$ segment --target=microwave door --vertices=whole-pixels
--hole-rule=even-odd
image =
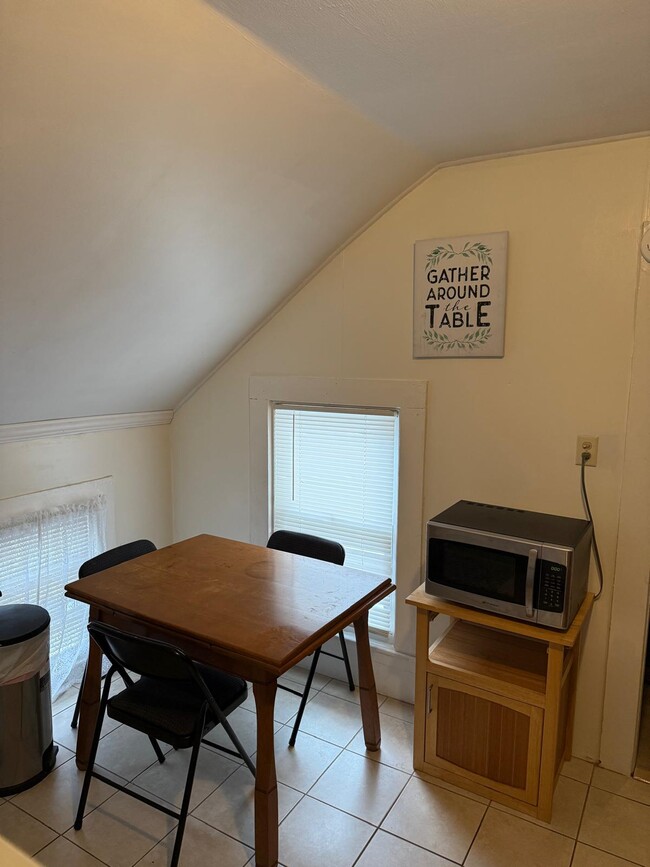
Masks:
[[[536,621],[537,612],[534,607],[535,580],[542,547],[526,540],[495,536],[480,531],[429,525],[427,568],[427,587],[429,592],[448,599],[532,622]]]

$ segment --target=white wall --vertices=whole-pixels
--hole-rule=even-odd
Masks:
[[[429,379],[423,521],[460,497],[581,517],[578,468],[574,463],[576,435],[586,433],[600,436],[599,466],[587,474],[607,584],[589,624],[578,691],[575,754],[588,758],[598,758],[634,327],[639,231],[644,211],[650,140],[637,139],[512,157],[444,168],[419,185],[334,259],[178,411],[172,424],[175,537],[181,538],[204,531],[246,540],[249,534],[249,458],[248,379],[253,374]],[[412,247],[414,240],[502,230],[510,232],[505,358],[501,359],[412,359]]]
[[[650,320],[650,264],[641,259],[636,318],[637,333],[632,362],[632,384],[630,395],[620,511],[619,533],[616,564],[616,581],[614,587],[601,747],[601,761],[606,767],[625,774],[630,774],[636,763],[637,741],[645,665],[646,633],[649,627],[650,547],[650,406],[650,344],[647,338],[647,331]],[[646,215],[650,225],[650,196]]]
[[[152,426],[37,439],[0,444],[0,499],[6,498],[112,475],[115,511],[116,543],[121,544],[137,538],[149,538],[159,547],[171,543],[171,486],[169,456],[169,425]]]

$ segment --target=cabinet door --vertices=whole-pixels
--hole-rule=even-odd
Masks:
[[[499,695],[429,674],[427,680],[428,705],[426,718],[425,761],[533,805],[537,803],[543,715],[542,709]]]

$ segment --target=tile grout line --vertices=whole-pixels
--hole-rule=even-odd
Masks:
[[[581,812],[580,818],[576,832],[575,840],[570,863],[571,866],[574,860],[584,817],[591,790],[593,777],[593,768],[592,772],[583,804]]]
[[[427,784],[446,791],[451,794],[457,795],[479,805],[487,808],[494,803],[490,799],[483,798],[489,802],[486,804],[476,799],[478,797],[484,797],[482,796],[473,796],[473,793],[467,792],[467,793],[459,787],[452,789],[447,788],[439,782],[435,782],[435,778],[431,776],[429,781],[418,775],[418,773],[427,773],[423,772],[414,771],[411,776]],[[442,783],[447,781],[441,780]],[[455,785],[451,783],[447,785]]]
[[[11,801],[7,801],[7,803],[11,803],[14,807],[22,813],[27,816],[34,821],[42,825],[46,828],[59,836],[63,836],[54,828],[53,828],[41,819],[39,819],[33,815],[23,808],[16,804]],[[66,831],[70,829],[66,829]]]
[[[110,866],[107,862],[100,858],[95,854],[89,852],[79,845],[73,841],[68,839],[62,834],[56,839],[62,839],[69,843],[78,849],[86,854],[88,854],[95,859],[101,864],[110,867]],[[39,855],[42,851],[44,850],[40,850]],[[53,843],[57,841],[52,841]]]
[[[332,743],[323,739],[307,733],[312,737],[316,737],[316,739],[320,740],[325,743],[338,749],[340,751],[324,769],[308,790],[308,792],[304,792],[289,785],[284,783],[280,783],[300,795],[300,797],[298,800],[291,808],[283,819],[279,821],[278,826],[279,828],[288,817],[298,806],[307,796],[309,791],[315,786],[320,779],[327,771],[331,766],[339,757],[345,749],[336,744],[332,744]],[[248,844],[232,836],[226,832],[212,826],[208,821],[204,820],[197,816],[193,816],[193,810],[190,814],[196,819],[212,829],[217,831],[243,845],[248,846]],[[280,728],[276,733],[276,735],[280,733],[283,729],[290,729],[293,727],[286,723],[282,723]],[[224,780],[221,784],[214,789],[207,797],[209,797],[217,791],[220,787],[226,781]],[[314,798],[312,799],[318,802],[318,799]],[[345,813],[345,811],[339,810],[339,812]],[[198,804],[194,809],[194,810],[198,808]],[[200,802],[203,803],[207,798]],[[243,765],[239,765],[239,767],[243,767]],[[228,780],[232,774],[227,778]],[[319,803],[325,803],[320,801],[319,801]],[[319,692],[321,690],[316,690]],[[279,783],[281,781],[276,781]]]
[[[372,826],[377,830],[381,829],[381,825],[395,805],[397,801],[410,781],[410,776],[393,800],[390,805],[377,824],[345,809],[325,801],[310,793],[314,787],[326,772],[330,769],[328,767],[310,789],[309,793],[305,793],[305,797],[308,796],[313,800],[330,808],[337,810],[342,813]],[[338,760],[339,756],[334,762]]]
[[[247,766],[243,764],[235,764],[233,761],[234,770],[230,773],[213,789],[190,810],[188,811],[188,815],[193,815],[194,811],[200,807],[210,797],[221,788],[222,785],[228,780],[241,768]],[[197,766],[198,768],[198,761]]]
[[[31,818],[48,828],[58,835],[58,837],[63,837],[70,842],[74,842],[65,837],[65,834],[74,828],[74,822],[69,826],[62,832],[59,832],[55,829],[50,826],[45,822],[41,819],[34,816],[30,813],[24,808],[19,806],[18,804],[14,804],[15,807],[20,810]],[[83,817],[84,821],[93,813],[100,807],[113,797],[113,795],[118,792],[117,788],[112,795],[111,793],[110,795],[98,804],[97,804],[86,812]],[[108,769],[100,766],[101,770],[105,772],[114,776],[118,776]],[[121,778],[121,782],[127,785],[130,783],[125,778]],[[70,759],[62,764],[67,764],[67,761],[71,761],[73,757]],[[77,844],[78,848],[83,848]],[[91,783],[92,786],[92,780]],[[78,798],[77,801],[78,804]]]
[[[396,832],[381,828],[376,829],[402,842],[405,842],[422,851],[428,854],[432,854],[438,858],[445,858],[451,864],[461,866],[461,862],[454,861],[453,859],[443,856],[431,849],[427,848],[421,844],[409,839],[400,836]]]
[[[490,801],[490,805],[498,812],[516,818],[520,819],[535,827],[545,830],[562,837],[575,841],[577,837],[578,830],[575,836],[551,827],[550,823],[541,823],[541,820],[534,821],[535,817],[529,816],[528,814],[520,813],[512,808],[514,812],[510,813],[502,807],[506,806],[494,801]],[[582,809],[584,810],[584,804]]]
[[[203,825],[237,843],[253,850],[253,858],[254,856],[254,845],[252,846],[248,843],[219,828],[217,828],[201,817],[195,816],[190,812],[187,819],[192,818]],[[165,835],[164,839],[169,835]],[[248,861],[244,863],[248,864]]]
[[[369,839],[363,847],[359,854],[352,863],[351,867],[355,867],[359,862],[370,845],[377,835],[380,829],[377,826]]]
[[[576,849],[578,844],[578,842],[577,838],[573,840],[573,845],[570,859],[567,867],[571,867],[573,864],[575,856]]]
[[[489,801],[482,816],[478,826],[470,844],[464,857],[461,863],[464,865],[468,858],[479,834],[481,828],[490,808],[492,801]]]
[[[580,821],[576,838],[576,847],[575,845],[571,864],[573,863],[573,859],[575,856],[575,849],[579,843],[595,850],[595,851],[599,851],[609,856],[619,858],[624,861],[627,861],[631,864],[635,865],[635,867],[643,867],[643,865],[622,857],[624,856],[617,855],[607,850],[601,848],[590,843],[587,843],[579,839],[580,830],[581,830],[587,803],[591,789],[593,788],[599,791],[603,791],[610,795],[618,796],[617,793],[611,792],[607,790],[601,789],[590,782],[588,786],[587,796],[584,803]],[[631,800],[635,803],[641,803],[642,806],[649,806],[632,799],[625,799],[627,800]],[[592,780],[593,778],[593,772],[592,774]]]
[[[177,827],[172,829],[160,839],[153,844],[141,857],[137,858],[137,860],[132,862],[131,867],[136,867],[137,864],[141,863],[143,859],[147,857],[152,851],[172,834],[176,832]]]
[[[330,745],[339,748],[339,753],[327,765],[305,793],[301,793],[301,797],[289,811],[285,817],[279,822],[279,829],[288,818],[296,809],[303,800],[308,797],[312,800],[329,808],[336,810],[346,816],[349,816],[373,828],[373,832],[368,842],[361,852],[363,852],[374,836],[379,829],[379,827],[368,821],[346,811],[325,802],[309,794],[314,788],[323,776],[346,750],[346,748],[332,743],[321,738],[316,738]],[[348,744],[355,738],[358,733],[358,730],[350,740]],[[283,728],[292,728],[289,724],[285,724]],[[312,737],[318,737],[309,733],[308,733]],[[295,791],[299,791],[301,790],[293,789]],[[362,853],[358,854],[360,858]],[[355,863],[359,859],[355,859]]]
[[[616,792],[591,784],[590,785],[590,789],[593,788],[597,791],[604,792],[634,803],[641,804],[639,805],[650,807],[650,803],[645,802],[620,793],[621,792]],[[629,777],[628,779],[634,779]]]
[[[413,775],[411,773],[406,781],[376,826],[374,831],[370,838],[362,849],[358,856],[353,863],[352,867],[358,863],[361,858],[381,829],[381,826],[397,802]],[[356,815],[355,818],[359,818]]]
[[[84,822],[94,813],[98,810],[114,797],[121,792],[117,789],[112,789],[112,793],[108,797],[91,809],[86,812],[83,817]],[[78,842],[71,840],[67,837],[65,835],[74,828],[74,822],[64,833],[59,835],[65,839],[69,842],[76,846],[87,854],[104,864],[105,862],[98,858],[96,854],[86,849]],[[110,769],[100,765],[96,761],[95,765],[100,767],[102,771],[112,776],[118,777],[123,784],[128,788],[128,786],[133,784],[134,778],[130,780],[126,778],[120,776]],[[139,773],[144,773],[144,771],[150,769],[154,765],[160,764],[155,760],[153,763]],[[159,800],[164,801],[165,804],[170,803],[165,801],[163,798],[159,798]],[[173,807],[175,805],[171,804],[169,805]],[[111,730],[115,731],[116,729]],[[116,727],[119,728],[120,726]],[[92,780],[91,783],[92,786]]]

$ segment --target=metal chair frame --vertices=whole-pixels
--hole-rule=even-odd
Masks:
[[[193,660],[178,648],[158,640],[129,635],[105,624],[91,623],[88,627],[89,632],[111,664],[104,681],[98,715],[74,825],[75,830],[81,830],[91,781],[94,778],[178,820],[174,846],[169,867],[177,867],[180,854],[200,747],[202,743],[242,758],[254,777],[256,772],[254,765],[220,707],[205,682]],[[190,676],[203,694],[205,699],[197,715],[192,738],[191,754],[180,811],[170,809],[151,799],[122,785],[94,770],[103,721],[109,699],[112,678],[116,672],[127,677],[126,683],[133,685],[133,681],[114,657],[106,638],[111,636],[153,648],[157,647],[173,655],[186,666]],[[221,724],[236,748],[236,752],[204,738],[208,710],[212,713],[218,724]],[[164,762],[162,751],[159,761]]]
[[[140,539],[108,550],[84,562],[78,570],[78,577],[81,579],[105,570],[121,563],[157,550],[154,543],[146,539]],[[71,722],[71,728],[76,729],[78,725],[83,691],[87,669],[86,664],[79,689]],[[158,756],[157,745],[152,739],[152,745]],[[102,675],[103,680],[106,675]]]
[[[345,559],[345,551],[342,545],[334,541],[293,531],[278,530],[269,537],[267,547],[274,549],[322,560],[343,566]],[[302,692],[278,683],[278,687],[301,698],[300,704],[288,745],[294,747],[309,696],[310,690],[321,654],[342,660],[345,666],[348,685],[351,692],[356,691],[343,630],[338,633],[342,655],[323,650],[321,645],[314,653],[305,687]]]

